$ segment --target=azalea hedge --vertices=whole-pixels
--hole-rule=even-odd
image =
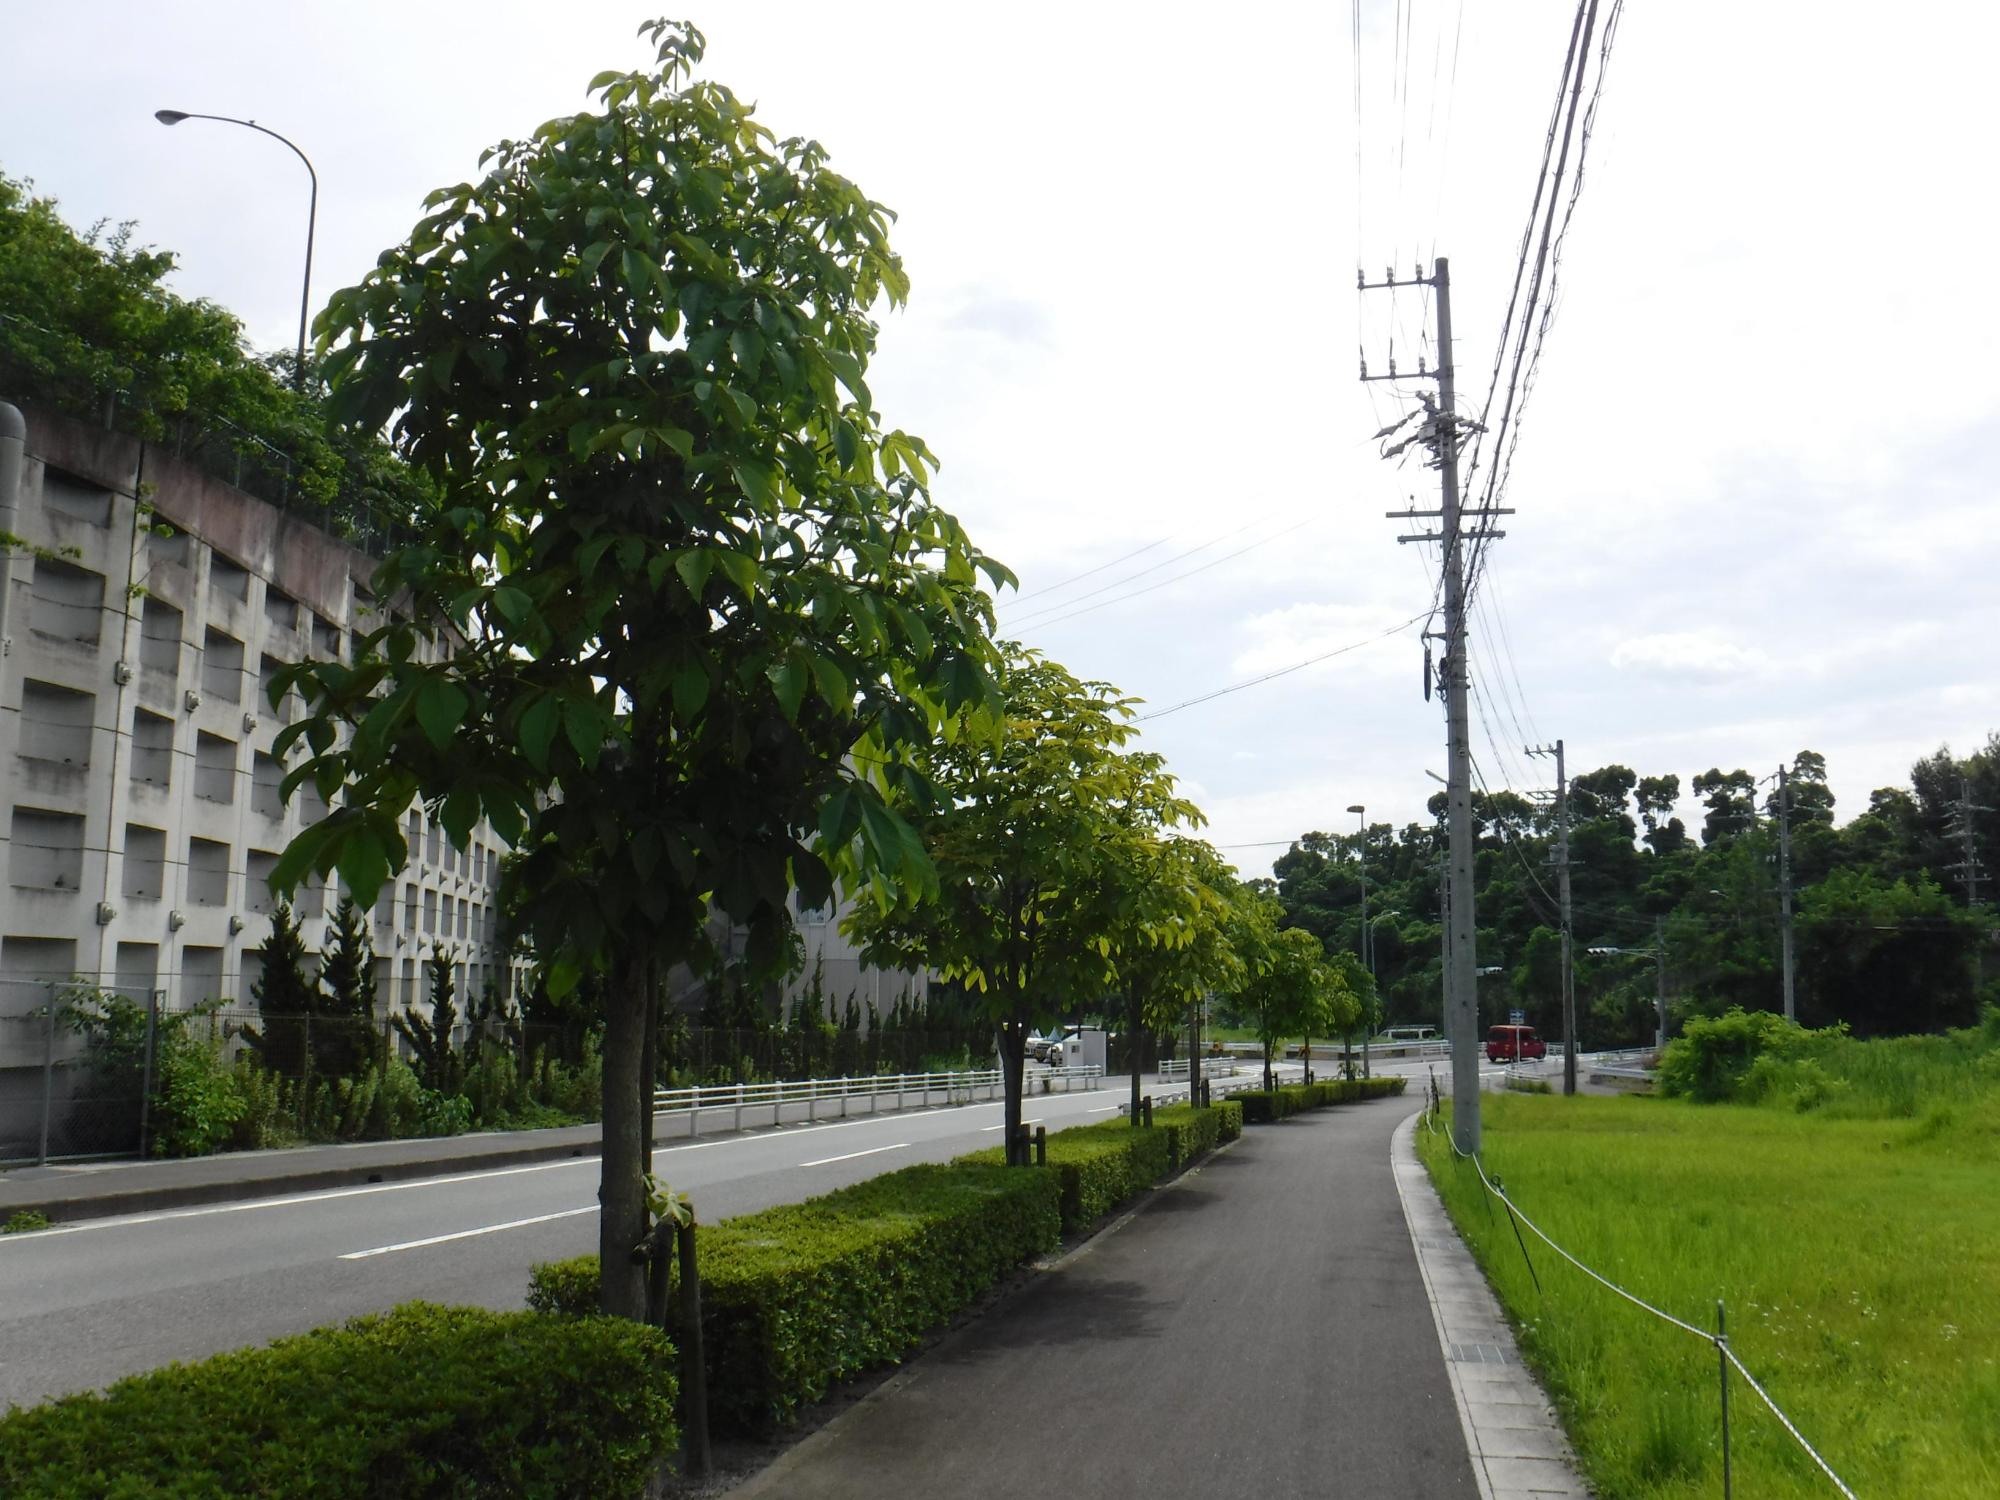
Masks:
[[[335,1500],[390,1496],[477,1496],[522,1500],[639,1493],[676,1449],[674,1351],[661,1331],[622,1319],[553,1320],[533,1314],[411,1303],[384,1314],[121,1380],[103,1392],[73,1396],[0,1415],[0,1494],[10,1499],[305,1494]]]
[[[971,1161],[909,1167],[799,1204],[783,1206],[697,1228],[709,1412],[718,1430],[756,1432],[782,1422],[842,1379],[895,1360],[1009,1271],[1058,1244],[1061,1222],[1058,1185],[1051,1174]],[[596,1308],[599,1278],[594,1255],[532,1268],[529,1302],[537,1310],[575,1316]]]
[[[1407,1077],[1386,1075],[1370,1078],[1338,1079],[1284,1086],[1270,1092],[1245,1092],[1231,1097],[1242,1104],[1244,1120],[1248,1123],[1269,1123],[1315,1108],[1403,1094],[1407,1086]]]

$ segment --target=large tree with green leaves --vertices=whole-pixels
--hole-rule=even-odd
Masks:
[[[866,382],[878,302],[901,303],[908,280],[887,239],[889,213],[829,168],[817,142],[775,139],[727,88],[691,77],[705,44],[692,27],[656,22],[657,68],[595,78],[596,106],[488,151],[482,178],[435,192],[413,233],[318,321],[335,412],[362,430],[384,426],[443,495],[420,540],[389,559],[376,585],[390,612],[347,664],[319,662],[287,675],[312,708],[281,740],[311,747],[289,782],[312,779],[341,805],[287,849],[278,880],[338,868],[364,906],[406,855],[400,819],[422,797],[461,848],[481,817],[520,853],[510,868],[531,937],[558,996],[591,972],[604,978],[603,1307],[637,1316],[644,1295],[627,1253],[645,1231],[641,1056],[659,976],[673,963],[705,960],[717,907],[767,956],[782,951],[789,891],[821,905],[838,879],[892,902],[932,885],[923,846],[881,794],[922,799],[919,763],[946,726],[968,747],[992,722],[988,579],[1008,579],[928,495],[935,460],[920,440],[881,424]]]
[[[1229,905],[1237,886],[1234,872],[1208,843],[1187,837],[1144,838],[1127,847],[1128,867],[1116,876],[1121,895],[1112,932],[1116,982],[1123,994],[1130,1078],[1130,1120],[1136,1126],[1141,1118],[1140,1060],[1144,1035],[1171,1029],[1192,1005],[1211,992],[1232,988],[1241,978],[1242,964],[1228,940]]]
[[[1005,1132],[1010,1160],[1025,1161],[1019,1138],[1026,1038],[1064,1007],[1101,999],[1118,983],[1117,934],[1130,929],[1140,905],[1133,884],[1146,841],[1197,816],[1155,754],[1124,749],[1136,732],[1129,701],[1106,683],[1082,681],[1036,652],[1011,647],[999,680],[1005,727],[998,744],[957,732],[939,736],[915,758],[923,780],[904,788],[901,805],[937,872],[937,896],[929,902],[861,905],[847,922],[872,961],[899,967],[929,966],[982,996],[982,1013],[997,1026],[1005,1089]]]

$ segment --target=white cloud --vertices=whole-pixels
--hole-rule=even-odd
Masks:
[[[1762,650],[1740,646],[1709,630],[1649,634],[1622,641],[1610,654],[1611,665],[1619,670],[1695,679],[1724,679],[1764,673],[1771,663]]]

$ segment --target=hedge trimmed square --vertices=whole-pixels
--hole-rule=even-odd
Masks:
[[[1058,1184],[1048,1174],[966,1161],[906,1168],[814,1199],[697,1228],[710,1415],[719,1428],[753,1432],[788,1419],[800,1405],[818,1399],[837,1380],[895,1360],[1003,1274],[1059,1242]],[[533,1267],[529,1304],[543,1312],[577,1313],[596,1306],[599,1270],[594,1256]]]
[[[1047,1169],[1059,1182],[1062,1230],[1064,1234],[1078,1233],[1169,1173],[1169,1136],[1156,1125],[1154,1129],[1134,1128],[1127,1119],[1116,1120],[1068,1128],[1047,1137]],[[1003,1157],[998,1147],[957,1158],[963,1162],[998,1163]]]
[[[529,1313],[411,1303],[384,1314],[121,1380],[101,1394],[76,1395],[0,1416],[0,1493],[14,1500],[42,1497],[305,1495],[335,1500],[388,1496],[493,1496],[516,1500],[637,1493],[676,1447],[674,1351],[660,1330],[618,1319],[554,1320]]]

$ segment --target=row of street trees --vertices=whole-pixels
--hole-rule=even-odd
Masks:
[[[602,1299],[605,1311],[639,1316],[644,1294],[628,1252],[646,1231],[647,1108],[666,972],[715,967],[715,911],[748,937],[748,965],[779,966],[789,950],[789,897],[816,908],[840,890],[857,903],[849,926],[874,962],[933,969],[979,993],[1006,1063],[1008,1149],[1018,1152],[1025,1037],[1060,1008],[1118,993],[1136,1023],[1167,1024],[1206,989],[1264,985],[1272,1014],[1327,1016],[1328,968],[1295,963],[1257,896],[1187,832],[1201,821],[1154,755],[1131,749],[1130,706],[1111,689],[993,638],[992,588],[1013,581],[929,494],[936,461],[921,440],[883,423],[866,383],[878,302],[902,303],[909,283],[886,235],[890,214],[830,168],[817,142],[774,139],[730,91],[692,76],[705,44],[690,26],[654,22],[657,68],[594,79],[597,106],[488,151],[482,178],[433,193],[425,219],[357,286],[338,293],[316,323],[334,416],[355,432],[385,431],[439,498],[376,581],[388,613],[346,663],[313,661],[280,674],[272,693],[298,690],[310,709],[278,737],[290,791],[310,780],[335,810],[287,849],[273,884],[337,870],[363,908],[406,859],[404,812],[422,798],[460,846],[482,818],[512,846],[507,892],[552,997],[593,995],[603,1017]]]

